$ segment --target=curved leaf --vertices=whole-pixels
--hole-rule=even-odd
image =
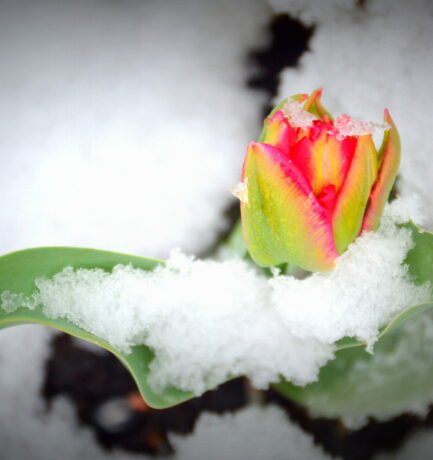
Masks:
[[[321,369],[318,382],[302,387],[298,387],[285,382],[275,385],[275,389],[286,397],[306,406],[313,416],[333,418],[343,418],[353,423],[372,417],[380,420],[394,417],[405,412],[423,412],[433,402],[433,357],[431,353],[432,345],[433,309],[421,314],[391,330],[381,338],[375,347],[374,354],[370,354],[362,347],[353,347],[340,350],[336,353],[336,358]]]
[[[50,277],[59,272],[66,266],[85,269],[100,268],[109,271],[117,264],[131,264],[135,267],[145,270],[150,270],[164,262],[158,260],[112,252],[90,249],[59,247],[47,247],[24,250],[12,253],[0,257],[0,292],[7,291],[29,295],[35,291],[34,279],[41,277]],[[9,314],[0,308],[0,329],[11,326],[27,323],[36,323],[57,329],[105,348],[116,356],[128,370],[134,379],[143,397],[149,405],[155,408],[163,408],[175,405],[193,397],[191,393],[180,391],[174,388],[167,388],[160,394],[153,391],[148,384],[149,364],[153,358],[152,350],[145,346],[134,346],[130,354],[122,353],[100,338],[83,330],[65,319],[55,318],[50,318],[44,315],[40,307],[33,309],[20,308]]]

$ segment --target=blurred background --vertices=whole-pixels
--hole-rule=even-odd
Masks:
[[[257,138],[263,117],[274,103],[290,95],[323,87],[325,105],[336,115],[347,113],[370,121],[381,121],[384,107],[389,108],[402,136],[403,154],[399,191],[403,194],[418,194],[428,227],[433,229],[433,207],[429,189],[433,175],[431,122],[433,58],[433,4],[428,0],[308,0],[0,0],[0,188],[1,254],[33,246],[61,245],[91,247],[164,258],[174,246],[192,254],[205,255],[231,226],[237,206],[228,189],[238,181],[247,142]],[[131,451],[144,455],[177,451],[180,459],[226,458],[326,458],[333,453],[326,445],[327,455],[314,446],[313,434],[306,434],[276,407],[257,412],[242,408],[237,419],[208,415],[206,411],[223,412],[245,405],[246,382],[225,390],[226,408],[201,400],[194,421],[168,435],[164,420],[148,422],[145,408],[133,404],[134,388],[129,382],[113,385],[114,374],[123,382],[122,372],[106,355],[35,325],[5,330],[0,335],[0,442],[2,459],[55,459],[61,454],[63,459],[137,458]],[[407,432],[389,458],[425,459],[433,444],[433,439],[426,425],[418,424]],[[153,428],[135,435],[141,442],[122,443],[113,435],[131,411],[141,412],[140,425],[147,424]],[[362,458],[383,458],[385,447],[379,446]],[[68,382],[82,382],[83,391],[66,387]],[[209,445],[222,450],[212,458]],[[239,427],[239,436],[231,437],[233,425]],[[246,450],[242,436],[249,439],[251,451]],[[102,387],[111,388],[102,399]],[[107,447],[115,447],[115,453],[107,453]],[[196,434],[189,433],[196,424]]]

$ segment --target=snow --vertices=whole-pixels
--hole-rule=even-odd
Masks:
[[[193,253],[205,250],[225,224],[221,213],[232,202],[227,188],[238,180],[246,145],[259,131],[259,114],[263,96],[244,87],[247,76],[245,57],[248,50],[262,44],[265,39],[264,26],[270,18],[269,8],[260,0],[205,2],[190,0],[161,2],[157,0],[146,1],[66,0],[13,0],[0,3],[0,53],[2,57],[0,77],[0,143],[2,155],[0,207],[2,234],[0,249],[2,253],[39,245],[75,245],[123,251],[164,258],[176,244]],[[107,454],[98,448],[90,433],[74,426],[72,412],[64,403],[56,405],[54,412],[42,417],[39,412],[39,387],[47,351],[46,339],[53,332],[40,327],[20,326],[0,332],[0,389],[3,399],[0,415],[0,441],[3,459],[31,458],[37,460],[57,458],[60,449],[65,460],[106,458]],[[137,458],[124,454],[114,454],[114,458]]]
[[[0,117],[2,124],[0,143],[4,159],[1,170],[0,218],[4,232],[0,244],[0,253],[35,246],[65,245],[100,248],[164,258],[175,245],[195,254],[207,247],[226,223],[222,216],[231,199],[228,189],[238,179],[247,143],[257,135],[262,94],[246,88],[247,72],[246,57],[248,50],[264,43],[269,11],[262,0],[202,2],[196,0],[107,2],[103,0],[49,1],[30,2],[18,0],[0,4],[0,52],[2,59],[0,78]]]
[[[151,372],[150,382],[157,390],[169,384],[199,394],[225,380],[231,375],[248,375],[257,388],[265,388],[272,382],[278,382],[281,374],[291,381],[303,384],[314,380],[320,367],[332,357],[332,346],[320,344],[315,338],[304,339],[296,337],[282,324],[281,319],[271,304],[267,279],[246,262],[239,260],[221,262],[193,260],[179,253],[173,253],[166,266],[151,273],[129,267],[117,266],[111,274],[100,270],[73,270],[70,266],[51,279],[42,279],[35,281],[39,291],[36,297],[43,306],[46,316],[65,317],[85,329],[103,338],[126,354],[133,345],[146,344],[154,350],[156,355],[150,366]]]
[[[313,439],[290,421],[280,409],[274,406],[262,407],[249,407],[230,414],[220,416],[205,413],[198,419],[193,434],[181,436],[169,433],[169,438],[176,451],[172,458],[176,460],[208,460],[226,458],[237,460],[254,458],[263,459],[323,460],[328,458],[319,447],[314,446]],[[86,427],[78,427],[73,408],[67,400],[61,397],[55,398],[50,412],[46,412],[35,398],[29,398],[34,392],[32,386],[40,374],[38,369],[30,365],[26,376],[31,380],[27,383],[21,382],[28,392],[24,397],[20,394],[24,388],[18,389],[13,380],[15,398],[13,404],[0,406],[1,421],[0,438],[2,449],[2,460],[13,460],[24,458],[35,460],[57,460],[60,451],[64,459],[103,460],[109,458],[113,460],[135,460],[139,458],[150,460],[156,457],[126,453],[115,449],[109,453],[101,448],[95,443],[93,433]],[[46,335],[47,331],[37,325],[20,328],[24,346],[31,347],[31,341],[25,337],[31,331],[35,336]],[[31,352],[27,355],[37,356]],[[16,435],[19,426],[19,436]]]
[[[284,412],[275,406],[262,407],[258,406],[252,406],[230,414],[220,416],[212,414],[203,414],[199,419],[193,438],[171,436],[181,457],[190,460],[218,460],[222,459],[241,460],[261,459],[272,460],[320,460],[331,459],[319,447],[314,446],[312,438],[290,422]]]
[[[248,7],[230,8],[231,2],[198,2],[188,8],[177,8],[174,3],[156,2],[51,1],[41,0],[36,4],[22,1],[2,2],[0,18],[2,65],[0,92],[2,128],[0,143],[5,158],[1,172],[2,253],[35,245],[63,244],[93,246],[163,257],[177,244],[192,253],[207,247],[222,224],[221,211],[226,203],[227,187],[236,181],[247,142],[257,136],[255,115],[262,98],[241,88],[244,79],[243,52],[262,40],[261,26],[270,16],[260,2],[248,2]],[[324,87],[324,105],[336,113],[352,113],[373,120],[388,106],[403,138],[403,190],[421,193],[431,228],[433,220],[428,187],[433,172],[428,145],[432,142],[430,120],[423,109],[432,102],[431,83],[432,4],[427,0],[412,2],[386,0],[366,2],[367,12],[353,8],[353,1],[268,0],[308,22],[318,22],[310,47],[312,52],[304,56],[298,69],[285,71],[280,97]],[[0,442],[5,460],[30,457],[36,460],[54,458],[61,447],[63,458],[107,458],[96,446],[89,432],[74,427],[68,406],[60,402],[53,413],[41,419],[36,408],[48,331],[38,327],[24,326],[0,332],[0,361],[2,368],[0,387],[5,402],[0,409]],[[157,130],[157,120],[163,119],[170,113],[170,134]],[[135,458],[115,452],[113,458]],[[239,116],[233,118],[232,100]],[[169,138],[178,148],[168,148]],[[193,18],[184,29],[185,18]],[[205,121],[212,114],[211,125]]]
[[[14,312],[19,307],[23,306],[32,310],[36,307],[36,303],[32,300],[21,294],[17,293],[12,293],[8,291],[5,291],[0,294],[0,304],[2,309],[8,313]]]
[[[284,115],[292,126],[296,128],[307,128],[312,126],[314,121],[319,119],[318,117],[311,113],[303,109],[301,104],[297,101],[289,99],[283,106],[282,111]]]
[[[340,116],[335,119],[334,126],[338,138],[343,138],[347,136],[360,136],[370,134],[370,135],[382,133],[386,130],[390,129],[390,126],[386,123],[380,123],[368,122],[354,118],[345,114]]]
[[[301,57],[298,67],[285,69],[281,74],[281,81],[278,94],[273,102],[277,103],[289,95],[301,92],[309,93],[320,86],[324,88],[322,100],[326,108],[334,115],[345,113],[368,120],[375,120],[388,108],[399,130],[402,141],[402,158],[399,187],[403,195],[419,194],[422,198],[429,228],[433,228],[433,210],[429,185],[433,174],[432,150],[433,134],[430,117],[424,108],[433,105],[433,94],[431,83],[433,64],[431,45],[433,38],[431,19],[433,15],[433,3],[428,0],[417,0],[413,2],[402,0],[366,0],[364,8],[354,6],[356,1],[342,0],[331,0],[318,2],[314,0],[267,0],[278,13],[285,11],[309,24],[317,24],[309,46],[310,51]]]
[[[344,114],[337,117],[333,123],[333,127],[329,132],[329,134],[336,135],[340,140],[348,136],[358,136],[380,134],[391,128],[388,123],[377,123],[364,121]],[[304,109],[299,101],[289,99],[283,106],[282,111],[284,115],[292,127],[299,128],[308,128],[312,126],[314,121],[319,120],[317,116]]]
[[[168,385],[200,394],[232,376],[247,375],[256,388],[265,388],[271,383],[278,382],[281,376],[300,386],[315,381],[320,368],[333,357],[333,343],[346,336],[366,341],[371,351],[381,328],[405,308],[427,302],[431,296],[431,285],[414,285],[403,262],[408,251],[413,245],[410,230],[398,227],[411,205],[397,201],[386,208],[379,230],[365,234],[356,240],[337,261],[335,270],[326,274],[315,274],[301,281],[291,276],[278,275],[268,278],[248,262],[236,258],[224,261],[196,260],[175,250],[165,265],[149,271],[118,265],[109,273],[99,269],[90,270],[67,267],[50,279],[42,278],[35,281],[37,291],[25,301],[30,306],[40,304],[48,317],[64,318],[105,340],[122,352],[128,353],[132,346],[146,344],[156,353],[151,364],[150,384],[158,391]],[[9,311],[11,306],[7,293],[1,293]]]
[[[239,183],[234,186],[230,188],[231,193],[243,203],[248,203],[248,178],[245,178],[243,182]]]
[[[364,8],[354,7],[355,1],[331,0],[319,2],[312,0],[267,0],[276,12],[287,12],[307,24],[316,24],[315,30],[309,45],[310,52],[303,55],[297,68],[285,69],[282,73],[276,103],[291,94],[310,92],[318,87],[324,87],[323,104],[333,114],[349,113],[374,120],[388,107],[399,130],[402,142],[402,162],[398,187],[403,196],[420,195],[422,211],[427,217],[426,226],[433,229],[433,208],[431,204],[430,184],[433,173],[432,153],[433,137],[431,118],[423,109],[433,103],[431,80],[433,65],[431,46],[433,35],[431,24],[433,5],[429,0],[419,0],[409,3],[402,0],[373,0],[365,2]],[[427,381],[426,388],[409,391],[411,383],[421,381],[432,370],[428,351],[431,347],[431,320],[423,318],[408,322],[398,350],[392,348],[392,352],[377,351],[368,365],[359,364],[360,368],[346,385],[351,389],[350,399],[345,399],[335,411],[336,415],[345,414],[346,420],[359,421],[369,416],[389,418],[407,410],[422,414],[433,400],[433,396]],[[417,452],[418,445],[427,446],[432,438],[426,434],[410,442],[400,454],[391,454],[389,458],[427,458],[430,454]],[[311,406],[323,408],[318,414],[331,412],[329,400],[322,394],[322,402],[311,401]],[[393,399],[377,398],[377,394],[391,394],[399,386],[407,389]],[[385,381],[389,382],[385,391],[380,385]],[[362,378],[362,387],[355,385]]]

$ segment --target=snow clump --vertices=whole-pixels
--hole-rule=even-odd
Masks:
[[[430,297],[430,285],[417,286],[412,284],[404,258],[413,245],[410,230],[397,226],[409,216],[410,203],[398,200],[387,208],[378,231],[368,233],[357,239],[337,261],[336,269],[326,274],[315,274],[302,281],[289,276],[275,275],[268,279],[258,268],[243,260],[208,261],[196,260],[175,250],[167,262],[150,272],[128,266],[117,265],[110,274],[100,269],[77,269],[67,267],[50,279],[36,279],[37,292],[25,301],[26,306],[40,304],[48,317],[64,318],[105,340],[126,354],[135,346],[145,344],[156,353],[150,365],[150,383],[156,391],[168,385],[199,394],[232,376],[247,375],[256,388],[264,388],[283,377],[296,384],[303,385],[316,380],[320,368],[333,357],[334,343],[343,337],[350,336],[366,341],[371,348],[378,336],[380,328],[407,307],[427,301]],[[16,293],[3,293],[1,299],[9,312],[14,304],[8,297],[16,298]]]
[[[289,99],[283,106],[282,111],[284,115],[292,126],[296,128],[307,128],[312,126],[314,121],[319,119],[318,117],[308,111],[303,109],[301,104],[294,100]]]

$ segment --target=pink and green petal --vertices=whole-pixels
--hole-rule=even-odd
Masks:
[[[337,140],[335,136],[329,135],[324,129],[315,142],[306,137],[302,138],[292,149],[290,156],[298,167],[302,170],[310,183],[316,196],[320,194],[323,189],[331,185],[335,187],[337,194],[343,183],[352,160],[356,144],[352,138],[349,142]]]
[[[282,111],[283,107],[287,103],[288,99],[292,99],[297,101],[301,103],[308,99],[308,94],[297,94],[285,99],[278,104],[269,114],[265,120],[263,128],[259,138],[259,142],[264,143],[269,143],[274,146],[272,139],[275,139],[275,131],[277,131],[277,127],[273,125],[277,124],[278,125],[280,121],[284,120],[286,125],[290,126],[289,125],[286,120]],[[279,128],[282,129],[282,127]]]
[[[337,192],[335,186],[331,184],[327,186],[322,189],[319,195],[317,195],[317,198],[320,204],[332,215],[333,209],[334,209],[337,197]]]
[[[371,135],[359,136],[351,165],[337,199],[333,214],[332,221],[335,242],[337,250],[340,254],[344,252],[352,241],[357,237],[361,229],[363,218],[370,194],[377,177],[377,153]]]
[[[297,134],[297,129],[292,127],[286,120],[282,111],[277,111],[269,118],[265,120],[263,131],[260,140],[261,143],[269,144],[286,152],[289,150],[296,140]]]
[[[305,102],[303,107],[305,111],[306,110],[322,119],[326,119],[333,120],[332,116],[324,107],[320,100],[322,93],[322,87],[314,91],[308,98]]]
[[[296,94],[285,99],[278,104],[278,105],[273,108],[266,118],[265,121],[269,119],[278,111],[282,110],[282,109],[289,99],[291,99],[301,103],[307,100],[309,96],[307,94],[299,93],[301,94]],[[259,139],[259,142],[262,142],[261,139],[263,135],[263,130]]]
[[[309,97],[308,94],[302,93],[298,93],[300,94],[297,94],[290,96],[290,99],[294,100],[300,103],[301,103],[305,102],[308,98]]]
[[[338,255],[334,243],[329,213],[319,203],[303,174],[283,152],[267,144],[250,143],[245,161],[243,176],[248,188],[248,201],[241,203],[241,207],[244,235],[251,256],[259,266],[273,266],[288,262],[310,271],[328,271],[333,268],[335,259]]]
[[[389,130],[385,132],[382,144],[379,153],[380,168],[377,181],[374,186],[371,193],[368,205],[363,222],[362,231],[369,231],[376,230],[379,224],[382,213],[396,178],[400,161],[400,155],[401,147],[399,133],[388,111],[389,110],[385,110],[384,119],[390,126]]]

